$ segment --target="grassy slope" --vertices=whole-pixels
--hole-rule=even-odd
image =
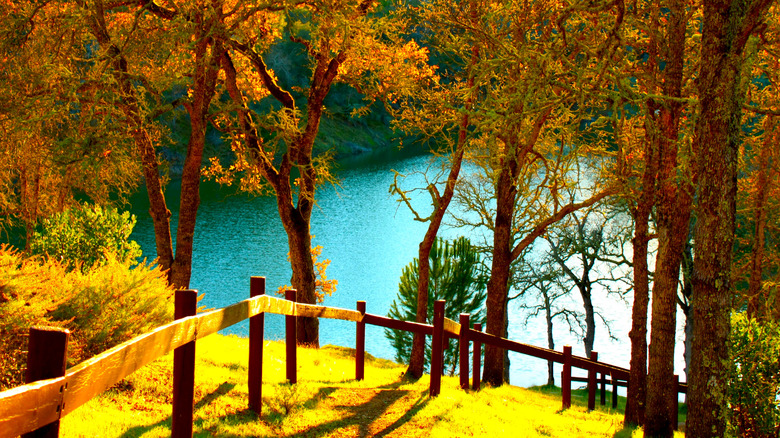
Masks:
[[[299,385],[284,384],[284,344],[266,341],[264,357],[263,413],[259,419],[246,408],[247,339],[214,335],[197,342],[197,354],[195,400],[195,436],[245,437],[282,436],[419,436],[430,437],[477,436],[632,437],[632,431],[621,430],[622,413],[608,409],[586,412],[584,394],[575,392],[573,409],[561,413],[559,391],[526,389],[509,386],[486,388],[478,392],[466,392],[459,389],[457,378],[444,377],[440,397],[429,399],[427,376],[414,383],[401,380],[404,367],[386,360],[367,358],[366,379],[362,382],[354,382],[354,361],[350,349],[328,346],[318,350],[299,349],[298,366]],[[61,437],[164,437],[170,435],[172,355],[168,355],[139,371],[62,420]]]

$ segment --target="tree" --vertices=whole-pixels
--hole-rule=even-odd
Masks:
[[[126,140],[124,129],[111,122],[116,112],[100,106],[97,101],[104,97],[88,91],[83,74],[89,63],[89,40],[83,31],[72,29],[71,5],[61,0],[41,3],[17,2],[6,3],[0,12],[0,56],[3,60],[3,68],[0,72],[0,167],[0,227],[13,239],[18,226],[24,230],[20,244],[30,240],[39,220],[76,205],[75,196],[101,204],[110,202],[112,196],[121,201],[135,186],[140,169]]]
[[[687,105],[691,96],[691,77],[697,48],[692,37],[696,30],[693,17],[697,11],[681,1],[639,3],[628,13],[620,35],[628,42],[614,71],[618,91],[612,103],[616,118],[613,125],[620,148],[618,156],[618,173],[628,199],[635,226],[633,242],[634,296],[630,337],[632,344],[630,383],[625,420],[627,426],[644,423],[647,435],[663,434],[662,429],[671,428],[672,416],[668,381],[672,380],[677,287],[683,249],[688,233],[692,199],[689,153],[691,111]],[[649,221],[653,210],[658,245],[654,277],[650,344],[648,355],[647,336],[647,316],[649,296],[648,244],[652,236]]]
[[[554,335],[554,320],[563,319],[568,325],[571,332],[580,329],[581,321],[581,315],[577,312],[568,309],[557,302],[570,295],[570,290],[562,284],[563,274],[557,266],[557,262],[553,260],[546,260],[539,263],[534,260],[525,260],[522,256],[519,262],[519,276],[512,283],[524,285],[520,291],[508,300],[520,299],[520,308],[529,311],[525,319],[526,326],[530,318],[539,316],[543,311],[547,333],[547,348],[555,350]],[[553,386],[555,381],[553,361],[548,361],[548,372],[547,385]]]
[[[269,192],[275,194],[279,215],[288,236],[288,245],[293,274],[291,281],[300,302],[314,304],[316,300],[316,277],[312,261],[310,225],[317,185],[331,181],[328,155],[315,156],[314,147],[324,109],[324,104],[332,85],[339,80],[357,85],[368,95],[380,92],[392,100],[394,91],[416,80],[427,80],[432,71],[425,63],[428,55],[415,44],[398,40],[399,30],[404,24],[391,14],[382,17],[372,12],[376,5],[372,0],[334,2],[326,0],[303,4],[278,5],[272,9],[285,10],[286,33],[306,51],[312,63],[311,76],[305,96],[295,95],[278,81],[265,59],[264,47],[255,45],[256,38],[270,29],[261,26],[222,41],[227,49],[221,58],[226,87],[232,103],[231,119],[222,120],[231,135],[237,158],[235,163],[225,170],[218,161],[212,162],[211,172],[217,176],[233,173],[242,173],[242,188],[260,193]],[[318,318],[300,318],[298,325],[298,342],[318,347]],[[267,112],[258,112],[247,104],[255,94],[258,87],[268,93],[268,105],[261,107]]]
[[[112,103],[117,105],[135,143],[142,164],[154,227],[158,262],[168,273],[171,284],[181,288],[189,287],[196,216],[199,203],[199,189],[205,139],[211,103],[215,96],[223,49],[221,41],[213,37],[212,32],[223,29],[225,16],[222,1],[189,3],[179,5],[171,3],[172,9],[167,9],[151,1],[141,1],[128,12],[127,5],[105,5],[101,0],[88,4],[81,4],[87,25],[98,46],[105,64],[99,64],[100,68],[108,67],[106,82],[117,85],[116,95]],[[178,104],[184,105],[188,113],[191,127],[181,179],[181,200],[177,228],[175,253],[170,228],[170,212],[165,201],[163,179],[160,171],[150,122],[161,113]],[[170,105],[159,101],[163,91],[175,86],[187,87],[187,97]],[[174,56],[163,56],[162,51],[167,51]],[[177,78],[177,82],[169,81],[169,77]],[[238,7],[234,12],[245,11]],[[104,83],[103,88],[111,86]]]
[[[485,280],[479,253],[464,236],[450,242],[437,237],[430,251],[430,294],[428,294],[428,313],[423,323],[430,324],[433,320],[433,302],[437,300],[446,300],[445,317],[456,321],[461,313],[471,314],[470,322],[484,324]],[[416,258],[402,270],[398,295],[391,305],[388,316],[394,319],[409,321],[416,321],[418,306],[419,262]],[[402,363],[409,361],[412,357],[413,341],[412,336],[409,332],[394,330],[386,330],[385,334],[396,351],[396,360]],[[445,348],[443,370],[449,369],[450,376],[454,373],[458,360],[457,347],[448,344]],[[427,369],[430,363],[430,348],[424,356],[424,364]]]
[[[752,34],[759,29],[772,2],[764,0],[746,1],[715,1],[707,0],[703,2],[702,47],[698,83],[699,103],[693,148],[696,158],[696,216],[693,290],[694,338],[688,400],[690,418],[686,431],[693,436],[722,436],[726,430],[725,391],[727,387],[729,320],[731,305],[730,275],[735,223],[738,142],[740,138],[741,108],[744,98],[742,73],[745,62],[745,48]]]
[[[613,275],[607,276],[600,272],[597,262],[604,262],[604,257],[608,252],[607,247],[611,239],[608,221],[618,221],[617,217],[602,216],[602,220],[593,220],[599,213],[593,210],[587,210],[580,215],[576,212],[570,214],[568,218],[555,226],[544,237],[550,248],[548,255],[553,262],[557,264],[565,280],[561,280],[561,284],[573,283],[582,300],[584,313],[585,327],[583,341],[586,357],[589,357],[594,345],[596,328],[596,316],[600,316],[609,331],[609,324],[596,309],[593,302],[593,285],[600,285],[605,286],[607,281],[616,281]],[[607,270],[612,273],[612,269]]]
[[[432,141],[447,143],[449,167],[444,184],[444,191],[440,193],[436,182],[429,183],[427,189],[430,195],[433,210],[429,216],[423,217],[413,208],[408,196],[408,192],[401,189],[398,182],[398,174],[390,190],[399,196],[415,215],[415,220],[429,224],[418,251],[418,272],[416,322],[424,323],[429,312],[429,298],[430,268],[428,260],[444,217],[453,198],[460,173],[468,140],[469,114],[474,95],[474,78],[471,72],[479,56],[479,48],[473,45],[468,63],[464,59],[460,61],[466,67],[458,66],[465,70],[465,82],[459,70],[435,82],[435,87],[428,87],[406,94],[403,104],[395,111],[397,124],[414,133],[436,133]],[[426,363],[424,334],[414,333],[413,338],[411,356],[406,374],[414,378],[422,377]],[[443,40],[446,45],[453,36],[447,28],[432,29],[432,44],[437,44],[437,40]],[[425,9],[418,21],[436,24],[435,13]],[[473,24],[477,25],[476,6],[471,1],[469,16]],[[453,125],[457,125],[457,137],[454,147],[449,146],[451,142],[448,134],[452,131]],[[463,92],[468,96],[464,99],[460,96]],[[442,112],[442,107],[450,110]]]
[[[595,203],[610,194],[610,190],[583,190],[585,200],[572,204],[562,204],[557,193],[576,183],[578,160],[586,151],[596,157],[601,154],[603,144],[597,141],[581,143],[580,120],[591,119],[590,94],[602,86],[597,59],[585,54],[602,50],[609,54],[613,42],[608,31],[611,15],[608,11],[587,11],[581,5],[565,6],[553,2],[533,5],[506,3],[478,7],[479,27],[471,26],[467,8],[453,8],[449,2],[431,2],[424,6],[438,11],[438,22],[452,28],[459,44],[442,50],[456,53],[464,47],[480,46],[480,57],[474,68],[474,85],[480,94],[469,114],[470,125],[474,126],[476,147],[470,157],[477,158],[495,200],[495,207],[490,207],[480,219],[492,232],[491,276],[488,285],[487,308],[487,333],[506,337],[506,307],[512,262],[550,225],[575,210]],[[485,356],[484,382],[498,386],[506,380],[505,351],[487,345]],[[531,226],[522,230],[523,239],[514,241],[522,226],[516,222],[515,207],[522,197],[528,197],[528,216],[522,220]],[[594,28],[589,20],[597,16],[602,18]]]

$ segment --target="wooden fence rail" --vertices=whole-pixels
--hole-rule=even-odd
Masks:
[[[449,339],[459,339],[460,386],[467,390],[469,374],[469,344],[473,344],[471,389],[480,389],[481,346],[487,344],[539,358],[563,364],[562,401],[564,409],[571,406],[571,382],[579,380],[571,376],[572,366],[589,371],[588,387],[595,393],[598,372],[601,376],[603,394],[606,374],[611,377],[610,382],[628,381],[628,370],[584,357],[573,356],[568,346],[561,352],[520,343],[482,332],[479,323],[470,328],[469,315],[460,315],[459,323],[444,317],[445,305],[443,301],[435,301],[433,325],[402,321],[367,313],[365,301],[357,301],[357,310],[352,310],[296,303],[294,291],[288,291],[285,300],[265,295],[265,277],[251,277],[250,282],[250,298],[223,308],[194,316],[195,291],[177,291],[175,321],[118,345],[59,374],[28,374],[28,383],[0,393],[0,438],[36,433],[28,436],[58,436],[58,420],[71,412],[133,372],[165,354],[174,351],[172,436],[192,437],[192,421],[195,341],[249,318],[248,406],[260,415],[262,402],[262,365],[264,313],[286,315],[286,330],[287,380],[296,383],[296,333],[297,317],[316,317],[356,322],[356,380],[364,378],[365,325],[369,324],[433,336],[430,395],[435,397],[440,391],[444,344]],[[42,354],[34,353],[36,338],[31,329],[28,370],[34,370],[38,362],[52,362],[51,355],[61,354],[54,351]],[[678,391],[685,392],[685,384],[678,384]],[[63,364],[66,358],[62,352],[58,363]]]

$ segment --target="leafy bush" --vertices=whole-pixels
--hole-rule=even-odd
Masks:
[[[79,266],[87,270],[97,263],[106,263],[110,254],[122,262],[136,260],[141,254],[140,246],[129,238],[136,221],[135,217],[127,212],[119,213],[117,209],[98,206],[84,205],[66,210],[42,221],[42,230],[35,232],[30,242],[30,251],[34,254],[46,255],[59,261],[70,269]]]
[[[778,436],[780,432],[780,406],[778,402],[780,394],[780,327],[776,321],[759,321],[749,318],[743,313],[733,314],[730,341],[731,368],[728,388],[729,406],[731,413],[730,426],[734,435],[744,437],[759,437]]]
[[[68,351],[69,365],[73,365],[144,332],[171,321],[173,316],[173,291],[168,285],[164,274],[159,268],[143,263],[131,268],[133,262],[129,260],[120,261],[110,255],[103,262],[84,272],[78,269],[69,271],[56,259],[25,258],[9,247],[2,246],[0,252],[0,339],[0,389],[19,385],[23,380],[23,371],[26,360],[27,333],[32,325],[44,325],[64,327],[72,331]]]
[[[452,242],[437,238],[432,247],[430,255],[430,275],[427,323],[433,320],[433,301],[438,300],[446,300],[445,317],[457,321],[460,313],[470,313],[472,323],[484,323],[485,315],[484,304],[486,297],[486,277],[483,272],[479,253],[466,238],[461,237]],[[417,289],[419,274],[417,258],[403,269],[397,297],[391,305],[388,317],[400,320],[415,321],[417,305]],[[413,333],[397,330],[385,330],[385,334],[396,351],[396,360],[402,363],[408,363],[411,353]],[[444,369],[449,371],[450,376],[454,373],[457,362],[456,345],[448,343],[445,350]],[[425,367],[430,364],[430,339],[426,337]]]

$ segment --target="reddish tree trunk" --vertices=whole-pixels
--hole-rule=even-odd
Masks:
[[[486,303],[487,311],[486,332],[498,336],[504,336],[506,329],[506,312],[508,288],[512,258],[512,227],[517,189],[513,182],[512,171],[515,162],[502,169],[496,183],[496,213],[494,225],[494,233],[493,256],[490,278],[488,282]],[[504,382],[505,354],[502,349],[488,344],[485,348],[485,360],[482,381],[494,386],[499,386]]]
[[[221,42],[213,40],[207,37],[209,29],[205,27],[211,23],[198,23],[202,27],[196,35],[195,62],[195,83],[191,90],[192,100],[186,107],[190,116],[191,131],[181,181],[181,196],[176,237],[176,252],[170,275],[170,281],[176,288],[189,288],[191,275],[193,248],[196,220],[200,199],[199,192],[201,168],[205,143],[205,138],[210,104],[214,97],[219,70],[222,48]]]
[[[624,422],[627,427],[644,424],[644,415],[646,400],[647,366],[647,327],[649,300],[649,269],[648,264],[649,220],[651,211],[655,201],[655,185],[657,170],[657,160],[656,146],[651,140],[645,142],[645,167],[642,178],[641,189],[636,207],[632,212],[635,225],[634,236],[632,240],[633,260],[634,299],[632,309],[632,325],[629,335],[631,342],[631,348],[630,371]],[[652,127],[645,131],[652,131]]]
[[[649,348],[645,420],[645,436],[672,436],[678,413],[672,412],[670,400],[673,396],[674,359],[677,287],[682,257],[688,233],[692,199],[688,185],[683,177],[678,176],[678,144],[679,124],[682,106],[678,101],[667,101],[660,109],[660,125],[657,211],[658,215],[658,249],[653,291],[651,329],[651,338]],[[664,69],[663,94],[672,98],[680,98],[682,88],[686,21],[685,6],[681,0],[675,0],[668,5],[669,11],[666,45],[666,65]]]

